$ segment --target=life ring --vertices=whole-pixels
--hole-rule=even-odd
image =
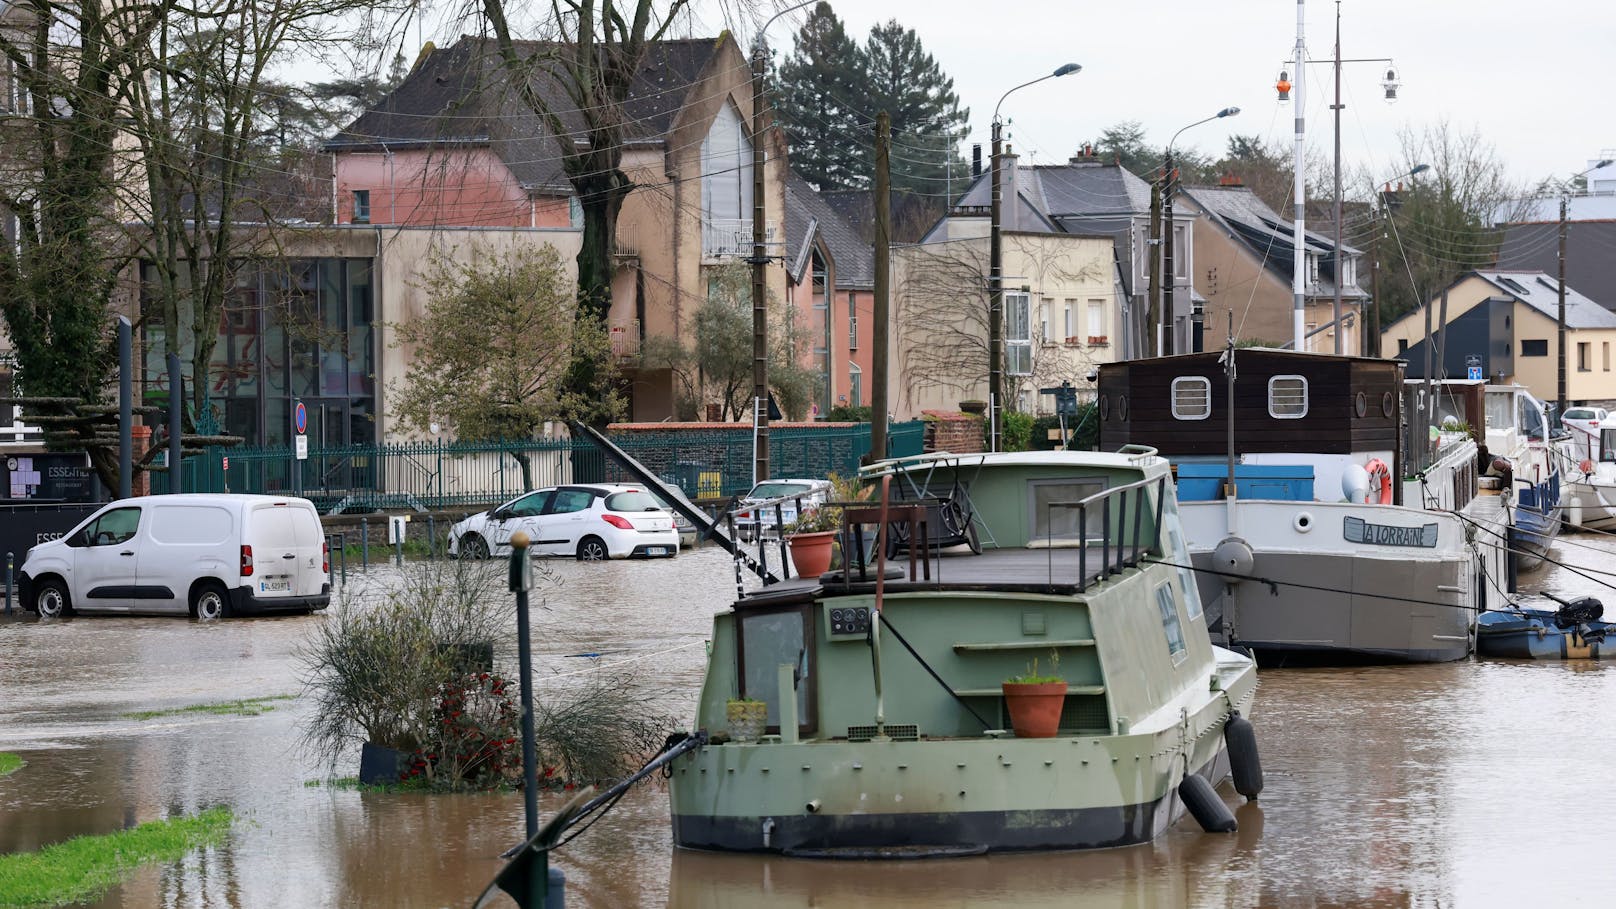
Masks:
[[[1372,485],[1378,483],[1380,504],[1392,504],[1393,494],[1390,470],[1384,461],[1378,458],[1373,458],[1366,463],[1365,469],[1369,476]]]

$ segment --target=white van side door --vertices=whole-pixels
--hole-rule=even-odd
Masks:
[[[135,603],[138,593],[138,557],[136,538],[143,511],[138,505],[110,509],[91,522],[77,538],[68,542],[74,553],[70,595],[76,607],[88,610],[129,610]]]
[[[139,584],[155,593],[167,591],[168,597],[143,604],[144,608],[181,612],[188,611],[190,588],[199,578],[215,578],[229,588],[239,570],[239,549],[236,512],[221,504],[169,503],[160,498],[149,508],[151,514],[140,557]]]

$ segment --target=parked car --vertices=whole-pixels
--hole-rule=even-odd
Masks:
[[[1596,407],[1576,406],[1567,409],[1562,419],[1564,425],[1585,434],[1598,436],[1600,423],[1609,417],[1609,412],[1605,409]]]
[[[178,494],[117,500],[100,509],[60,538],[32,546],[23,561],[19,583],[23,605],[48,618],[91,612],[188,614],[204,620],[251,612],[310,611],[328,606],[330,599],[329,551],[318,513],[307,499],[283,496],[211,494]]]
[[[475,559],[510,554],[510,537],[520,529],[529,535],[531,555],[574,556],[580,560],[637,557],[671,557],[677,554],[680,542],[673,518],[656,498],[637,485],[579,484],[537,490],[456,523],[450,530],[449,554]]]
[[[662,508],[671,513],[682,547],[692,547],[697,543],[698,530],[697,525],[675,508],[659,493],[653,492],[651,494]],[[693,509],[697,507],[689,501],[677,487],[673,487],[673,492],[678,495],[683,504]]]
[[[794,478],[763,481],[757,484],[737,502],[735,513],[736,531],[743,541],[750,541],[757,537],[765,539],[778,539],[782,522],[787,525],[797,520],[799,501],[805,513],[812,510],[825,501],[831,488],[830,481],[821,479]],[[774,500],[778,500],[778,513]]]

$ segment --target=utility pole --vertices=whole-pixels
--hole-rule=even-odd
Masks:
[[[1147,255],[1147,265],[1149,273],[1149,301],[1145,347],[1148,356],[1162,356],[1161,341],[1163,337],[1162,325],[1164,314],[1160,270],[1162,219],[1163,211],[1161,187],[1158,180],[1151,186],[1150,233]]]
[[[1293,347],[1299,353],[1305,349],[1305,315],[1304,292],[1306,275],[1305,208],[1305,115],[1306,94],[1304,89],[1306,56],[1305,43],[1305,0],[1297,0],[1297,34],[1295,48],[1295,75],[1294,88],[1296,95],[1294,123],[1295,138],[1293,188],[1294,201],[1293,266]]]
[[[1172,150],[1170,146],[1165,153],[1165,168],[1162,181],[1161,200],[1162,294],[1162,309],[1161,318],[1164,328],[1162,335],[1162,355],[1172,355],[1175,351],[1176,314],[1175,290],[1176,276],[1174,258],[1175,251],[1174,246],[1173,197],[1175,189],[1175,168]]]
[[[750,262],[752,271],[753,337],[753,380],[752,413],[755,426],[754,483],[769,479],[769,415],[768,410],[766,272],[767,263],[765,221],[765,111],[767,102],[765,84],[766,50],[760,33],[754,48],[752,64],[753,100],[751,137],[752,145],[752,229],[753,241]]]
[[[1381,235],[1383,231],[1379,218],[1375,218],[1373,231],[1371,253],[1371,299],[1369,305],[1369,330],[1364,334],[1363,355],[1367,357],[1379,357],[1380,322],[1379,309],[1379,285],[1380,281],[1379,256]],[[1379,204],[1376,208],[1378,214]]]
[[[1566,319],[1566,260],[1568,217],[1568,199],[1563,191],[1559,201],[1558,238],[1558,266],[1557,283],[1558,287],[1557,332],[1557,393],[1558,415],[1562,419],[1567,407],[1568,393]]]
[[[998,451],[998,423],[1003,390],[1002,359],[1002,251],[1001,238],[1002,174],[1002,124],[995,116],[991,133],[991,176],[989,291],[989,451]]]
[[[891,232],[889,163],[891,139],[889,113],[884,110],[877,114],[874,189],[875,227],[874,262],[874,305],[872,335],[872,367],[873,377],[870,456],[873,461],[887,458],[888,372],[888,323],[890,308],[890,252]]]
[[[1342,287],[1344,272],[1344,256],[1342,250],[1341,116],[1342,107],[1341,94],[1340,0],[1336,0],[1336,22],[1334,56],[1335,99],[1332,108],[1334,112],[1334,262],[1334,294],[1333,298],[1334,352],[1338,356],[1344,353],[1344,326],[1342,320]]]

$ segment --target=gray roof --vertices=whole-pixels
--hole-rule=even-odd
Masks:
[[[1587,296],[1608,310],[1616,310],[1616,267],[1612,267],[1612,257],[1616,255],[1616,221],[1568,221],[1565,266],[1568,286],[1579,288]],[[1506,225],[1496,265],[1503,270],[1558,274],[1558,222],[1520,223]]]
[[[872,246],[864,241],[855,229],[832,208],[830,204],[805,181],[793,172],[788,172],[785,187],[785,224],[787,265],[792,271],[794,279],[800,282],[808,258],[804,253],[806,245],[813,242],[815,234],[824,239],[835,267],[837,289],[871,289],[874,285],[874,255]]]
[[[327,151],[420,147],[491,147],[524,187],[571,191],[561,163],[561,147],[544,124],[518,96],[492,40],[463,35],[451,48],[429,52],[396,89],[324,145]],[[630,141],[661,140],[720,43],[728,38],[662,41],[649,46],[624,108],[627,119],[625,138]],[[561,82],[546,69],[546,62],[565,46],[547,42],[517,42],[517,52],[533,65],[533,85],[570,132],[581,137],[584,124]]]
[[[1080,161],[1063,165],[1017,165],[1016,179],[1024,205],[1034,216],[1049,220],[1091,216],[1148,214],[1150,207],[1150,185],[1119,165],[1090,161]],[[986,208],[991,205],[991,186],[988,173],[978,176],[957,203],[961,206]]]
[[[1197,186],[1184,186],[1180,192],[1252,251],[1263,262],[1266,269],[1289,281],[1294,267],[1294,223],[1275,212],[1245,186]],[[1321,256],[1321,280],[1312,286],[1312,295],[1333,295],[1335,290],[1333,268],[1335,245],[1332,238],[1308,229],[1304,234],[1307,248]],[[1361,251],[1344,243],[1340,247],[1349,255],[1362,255]],[[1361,290],[1347,291],[1346,295],[1355,298],[1368,297]]]
[[[1553,278],[1541,272],[1531,271],[1477,271],[1473,273],[1496,287],[1503,293],[1529,306],[1551,319],[1558,320],[1559,285]],[[1566,327],[1573,329],[1605,329],[1616,328],[1616,315],[1572,288],[1567,284],[1566,289]]]

